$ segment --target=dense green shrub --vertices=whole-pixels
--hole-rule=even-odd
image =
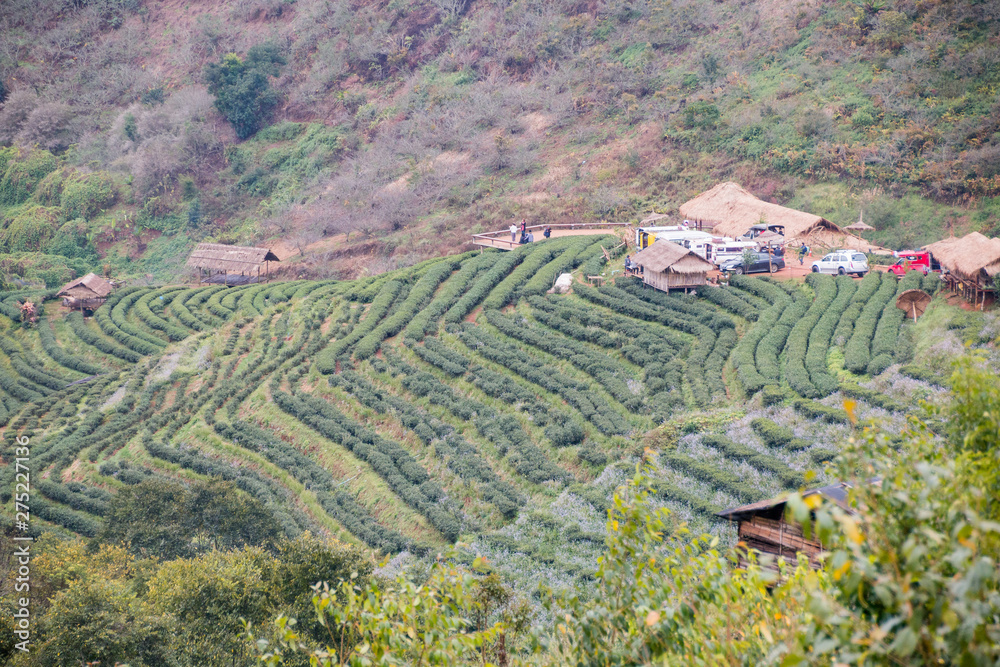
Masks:
[[[276,77],[286,61],[275,45],[267,44],[252,47],[244,59],[233,53],[226,54],[219,63],[209,63],[204,70],[209,90],[215,97],[215,106],[230,123],[240,139],[247,139],[265,125],[271,113],[280,104],[280,93],[270,87],[270,77]]]
[[[14,157],[6,161],[6,168],[0,177],[0,204],[10,206],[22,203],[28,199],[42,179],[57,168],[59,163],[58,158],[44,150],[28,150],[20,149]]]
[[[869,302],[879,289],[884,275],[889,277],[885,279],[889,281],[894,280],[893,276],[876,271],[868,273],[861,281],[847,306],[844,310],[835,328],[832,339],[832,345],[844,345],[851,339],[856,321],[862,310]]]
[[[59,209],[40,206],[26,206],[20,210],[0,232],[0,247],[8,252],[40,251],[54,233],[57,227],[56,221],[59,215]]]
[[[64,180],[60,200],[62,208],[63,220],[69,220],[79,218],[90,220],[114,204],[118,196],[117,186],[112,177],[103,171],[89,174],[77,174]]]

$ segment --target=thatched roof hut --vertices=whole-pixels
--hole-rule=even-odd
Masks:
[[[667,241],[660,241],[637,253],[633,259],[634,263],[642,267],[642,276],[644,283],[664,291],[671,289],[696,287],[707,283],[707,273],[715,268],[713,264],[680,245]]]
[[[280,261],[278,257],[267,248],[235,246],[211,243],[199,243],[192,252],[187,261],[187,266],[206,272],[210,275],[219,273],[227,275],[234,274],[245,276],[255,276],[259,278],[263,265],[265,275],[269,269],[269,261]]]
[[[84,276],[71,281],[64,285],[56,295],[73,299],[105,299],[112,293],[113,287],[109,282],[93,273],[89,273]]]
[[[60,289],[56,296],[63,297],[63,305],[67,307],[92,310],[100,306],[114,290],[113,286],[109,282],[93,273],[90,273],[69,282]]]
[[[989,238],[978,232],[973,232],[965,236],[958,238],[952,237],[927,245],[924,249],[932,253],[942,267],[965,280],[984,284],[992,279],[994,275],[1000,273],[1000,238]]]
[[[833,247],[866,250],[874,247],[863,239],[848,234],[835,224],[817,215],[762,201],[734,182],[724,182],[681,205],[679,210],[684,217],[714,226],[713,233],[718,236],[739,237],[746,233],[752,226],[760,223],[783,225],[786,242],[794,240],[813,246]]]

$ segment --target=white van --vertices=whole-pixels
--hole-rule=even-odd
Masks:
[[[714,245],[712,257],[707,258],[718,266],[726,262],[742,258],[743,252],[746,248],[756,251],[758,245],[755,241],[740,240],[734,240],[730,238],[720,239],[720,242]]]

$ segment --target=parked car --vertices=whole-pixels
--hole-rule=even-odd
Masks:
[[[720,270],[724,272],[733,272],[739,274],[743,274],[759,272],[768,272],[773,273],[778,271],[785,267],[785,263],[783,258],[779,256],[769,255],[768,253],[754,252],[755,259],[749,267],[744,267],[743,257],[725,262],[720,266]]]
[[[921,271],[925,276],[931,271],[940,271],[940,266],[929,252],[917,251],[908,251],[906,252],[900,252],[898,261],[889,267],[889,271],[898,276],[902,276],[911,270]]]
[[[755,238],[766,231],[770,231],[784,236],[784,225],[776,224],[758,224],[753,226],[740,238],[743,240],[751,240]]]
[[[869,270],[868,260],[865,254],[857,251],[840,250],[831,252],[821,259],[812,264],[812,272],[844,275],[849,274],[854,274],[860,277],[865,275]]]

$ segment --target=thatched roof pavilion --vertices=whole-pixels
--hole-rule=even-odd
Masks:
[[[278,257],[267,248],[235,246],[211,243],[199,243],[192,252],[187,261],[187,266],[198,269],[200,274],[205,271],[210,276],[214,274],[222,274],[227,277],[231,274],[259,279],[263,265],[265,275],[269,272],[269,261],[280,261]]]
[[[684,217],[713,227],[713,233],[718,236],[740,237],[754,225],[764,223],[784,226],[785,242],[795,240],[811,245],[865,250],[872,247],[868,242],[846,233],[835,224],[817,215],[762,201],[734,182],[723,182],[681,205],[679,210]]]
[[[987,294],[992,293],[996,296],[993,284],[994,277],[1000,273],[1000,238],[989,238],[978,232],[973,232],[960,238],[952,237],[930,244],[924,247],[948,273],[944,278],[949,288],[960,293],[967,299],[975,303],[980,302],[984,307]]]
[[[715,268],[713,264],[680,245],[672,242],[663,240],[655,243],[635,255],[632,262],[642,267],[643,282],[663,291],[672,289],[696,287],[707,284],[707,273]]]
[[[973,232],[965,236],[958,238],[952,237],[927,245],[924,249],[932,253],[942,266],[963,279],[975,281],[990,278],[1000,272],[1000,238],[989,238],[978,232]]]
[[[56,295],[63,298],[63,304],[72,308],[91,309],[95,308],[105,301],[108,296],[113,292],[113,287],[109,282],[93,273],[89,273],[84,276],[71,281],[64,285]]]

